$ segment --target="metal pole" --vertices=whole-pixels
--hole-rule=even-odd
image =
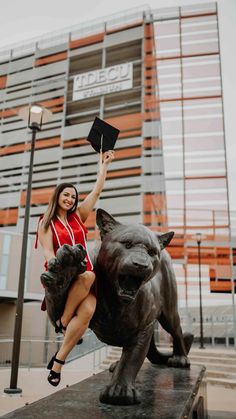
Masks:
[[[197,241],[198,249],[198,256],[199,274],[199,294],[200,312],[200,349],[204,349],[204,345],[203,328],[203,323],[202,304],[202,299],[201,280],[201,254],[200,249],[201,241],[199,240]]]
[[[30,210],[31,188],[32,182],[33,164],[35,144],[36,134],[37,129],[33,127],[32,130],[32,138],[30,160],[27,188],[24,223],[22,245],[21,255],[20,270],[19,280],[18,287],[18,293],[16,309],[14,335],[12,357],[11,371],[10,388],[5,388],[3,392],[12,394],[15,393],[21,393],[23,389],[17,388],[17,384],[19,363],[20,347],[21,341],[22,319],[23,313],[24,293],[25,281],[26,259],[27,253],[28,231],[29,220]]]

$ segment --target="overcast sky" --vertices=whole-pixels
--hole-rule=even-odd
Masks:
[[[93,19],[113,14],[131,8],[148,5],[154,8],[195,4],[206,3],[210,1],[202,0],[150,0],[146,3],[140,0],[121,0],[117,1],[107,0],[67,0],[63,1],[59,0],[41,0],[37,2],[33,0],[0,0],[0,48],[4,47],[8,48],[9,44],[20,42],[24,40],[30,41],[31,38],[55,31]],[[236,119],[235,108],[236,82],[236,62],[235,51],[236,29],[236,0],[218,0],[219,25],[223,83],[226,139],[227,151],[227,160],[229,176],[230,198],[230,209],[236,211],[236,156],[235,123]]]

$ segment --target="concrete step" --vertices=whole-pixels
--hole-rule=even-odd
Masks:
[[[191,353],[189,357],[192,364],[202,364],[208,367],[208,368],[212,365],[216,368],[223,369],[228,369],[232,371],[232,372],[236,372],[236,359],[234,362],[234,359],[223,356],[219,357],[215,355],[209,356],[198,355],[198,354],[195,355]],[[119,359],[121,355],[121,351],[115,350],[112,349],[110,353],[107,357],[105,361],[110,363],[114,362]]]
[[[225,348],[221,349],[214,347],[211,349],[207,348],[203,349],[192,347],[190,353],[190,355],[197,356],[219,358],[225,358],[234,359],[236,362],[236,349],[229,349]],[[158,345],[158,350],[161,352],[166,352],[168,353],[173,351],[173,347],[171,346],[167,346],[159,347]],[[118,347],[112,347],[111,352],[111,353],[115,354],[120,353],[122,352],[122,348]]]
[[[208,419],[235,419],[235,412],[223,411],[208,410]]]
[[[236,363],[236,350],[226,349],[222,350],[218,349],[211,349],[213,350],[207,349],[198,349],[193,347],[190,351],[189,356],[193,356],[206,357],[224,359],[234,360]],[[173,351],[173,347],[168,347],[166,348],[157,348],[162,352],[167,352],[169,353]]]
[[[214,352],[203,350],[205,349],[199,350],[201,349],[197,350],[191,349],[190,353],[189,355],[191,356],[206,357],[222,359],[227,359],[236,362],[236,351],[227,353],[227,351],[222,352],[214,351]]]
[[[121,353],[122,352],[122,348],[120,347],[112,347],[111,352],[114,353]]]
[[[190,353],[189,357],[191,362],[195,364],[199,364],[198,363],[206,365],[210,365],[212,364],[221,366],[225,369],[226,368],[233,368],[233,371],[236,371],[236,359],[221,356],[221,357],[216,356],[215,354],[211,356],[206,356],[195,354]],[[121,351],[114,350],[112,349],[109,355],[109,356],[105,359],[110,361],[108,362],[113,362],[119,359],[121,355]]]
[[[109,356],[107,356],[105,360],[109,360],[111,362],[115,361],[121,358],[120,357],[121,354],[116,354],[118,355],[114,354],[111,354],[113,353],[109,354]]]
[[[217,357],[210,357],[204,356],[206,357],[195,355],[197,356],[190,354],[190,356],[189,357],[192,362],[204,364],[206,363],[209,364],[216,363],[223,364],[225,367],[231,365],[236,365],[236,361],[233,361],[235,360],[224,357],[219,358]]]
[[[211,358],[224,359],[228,359],[232,361],[236,362],[236,352],[234,356],[234,354],[228,354],[224,352],[220,353],[212,352],[204,352],[190,351],[189,356],[196,356],[204,358]]]
[[[207,370],[207,371],[216,370],[224,372],[236,373],[236,366],[235,364],[229,365],[225,365],[219,362],[212,363],[202,362],[197,362],[193,360],[190,359],[192,365],[198,365],[200,364],[205,366]]]
[[[213,385],[220,386],[225,388],[236,389],[236,380],[220,378],[215,378],[207,377],[206,382],[207,380],[207,384]]]
[[[236,381],[236,374],[228,372],[219,371],[215,370],[206,370],[207,374],[207,379],[212,378],[217,378],[228,379]]]

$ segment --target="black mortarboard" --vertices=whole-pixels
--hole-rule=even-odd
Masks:
[[[103,152],[110,150],[113,150],[120,131],[116,128],[102,120],[97,117],[96,117],[91,128],[89,133],[87,139],[91,144],[95,151],[99,153],[102,151]]]

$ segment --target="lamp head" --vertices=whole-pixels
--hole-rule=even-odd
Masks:
[[[28,126],[28,127],[32,129],[41,130],[43,117],[44,110],[42,107],[35,105],[33,105],[29,107]]]
[[[200,244],[202,240],[202,234],[199,232],[195,234],[195,238],[198,244]]]
[[[34,105],[30,105],[22,108],[19,110],[19,113],[20,117],[28,123],[28,127],[33,130],[36,130],[40,131],[42,127],[42,124],[49,122],[52,118],[52,112],[45,108],[35,104]]]
[[[198,243],[200,243],[202,239],[202,234],[200,233],[196,233],[196,238]]]

